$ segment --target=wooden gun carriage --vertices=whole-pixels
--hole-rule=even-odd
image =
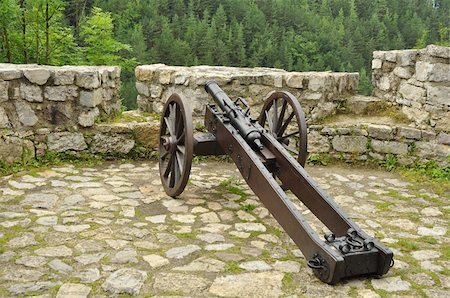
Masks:
[[[273,92],[269,95],[257,120],[251,119],[248,105],[242,97],[232,101],[215,81],[208,81],[204,88],[212,97],[216,104],[206,106],[205,125],[209,133],[193,134],[192,117],[188,102],[182,95],[172,94],[164,106],[160,129],[159,164],[161,181],[168,196],[176,197],[183,192],[189,177],[193,155],[201,156],[212,155],[228,155],[235,163],[245,181],[304,254],[308,265],[319,279],[333,285],[341,279],[364,275],[373,275],[380,276],[387,273],[393,262],[393,253],[377,241],[366,234],[361,229],[306,172],[304,168],[307,154],[307,128],[304,114],[298,101],[293,95],[287,92]],[[322,238],[314,231],[286,194],[285,190],[289,190],[331,231]]]

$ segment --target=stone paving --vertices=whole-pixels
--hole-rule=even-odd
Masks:
[[[449,270],[449,197],[417,182],[412,183],[395,174],[376,170],[339,167],[307,167],[308,171],[336,200],[367,233],[378,238],[395,252],[395,265],[387,275],[380,279],[364,278],[346,281],[333,286],[322,283],[314,277],[300,252],[241,179],[233,164],[211,162],[194,164],[186,191],[176,200],[165,195],[160,184],[157,164],[153,162],[109,163],[100,166],[88,167],[61,166],[0,178],[0,296],[77,297],[137,296],[180,297],[392,297],[400,296],[447,297],[450,285]],[[297,204],[316,229],[321,232],[322,228],[308,210]]]

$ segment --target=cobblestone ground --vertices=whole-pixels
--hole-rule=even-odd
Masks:
[[[187,189],[178,200],[166,196],[162,190],[156,163],[139,163],[106,163],[100,166],[80,168],[71,165],[0,178],[0,296],[81,297],[127,296],[242,297],[378,297],[412,296],[448,297],[450,282],[449,275],[448,196],[441,196],[417,182],[412,184],[394,174],[374,170],[333,167],[308,167],[308,171],[336,200],[366,232],[378,238],[394,251],[396,263],[389,273],[381,279],[359,279],[342,282],[335,286],[325,285],[315,278],[299,251],[243,182],[233,164],[210,162],[194,165]],[[322,229],[315,220],[311,219],[313,226]],[[312,215],[300,207],[307,218]]]

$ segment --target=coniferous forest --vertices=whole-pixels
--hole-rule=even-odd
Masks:
[[[0,62],[60,65],[70,64],[105,65],[120,65],[123,69],[123,95],[125,105],[129,108],[136,108],[133,69],[138,64],[164,63],[170,65],[219,65],[249,67],[261,66],[281,68],[291,71],[355,71],[361,74],[360,91],[364,94],[370,93],[370,66],[373,50],[421,48],[431,43],[450,46],[450,0],[208,0],[0,0]]]

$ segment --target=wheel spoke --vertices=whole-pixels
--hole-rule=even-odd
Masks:
[[[275,133],[273,127],[273,123],[271,117],[270,118],[269,114],[267,110],[265,112],[267,121],[268,123],[269,131],[273,134]]]
[[[167,128],[171,137],[172,135],[173,137],[174,133],[173,131],[169,120],[168,117],[164,117],[164,121]]]
[[[164,160],[169,154],[169,151],[165,151],[160,157],[160,159]]]
[[[281,110],[279,120],[277,124],[276,129],[277,135],[281,128],[287,107],[288,102],[286,101],[288,100],[283,100],[283,104]]]
[[[293,110],[281,128],[280,131],[277,132],[277,137],[280,136],[282,136],[286,129],[289,124],[295,115],[294,111]]]
[[[177,145],[177,150],[184,156],[186,154],[185,150],[185,146]]]
[[[175,103],[169,106],[169,117],[168,117],[170,121],[169,121],[171,125],[170,129],[172,133],[172,136],[174,136],[176,132],[175,130],[176,118],[176,105]]]
[[[176,158],[174,154],[173,157],[173,161],[171,165],[169,186],[172,188],[174,187],[175,183],[175,179],[176,179],[175,175],[176,167],[175,162],[176,164]]]
[[[180,175],[180,177],[183,172],[183,166],[184,168],[183,164],[184,164],[183,162],[184,158],[182,157],[184,157],[180,152],[176,152],[177,160],[178,167]]]
[[[177,144],[183,143],[184,144],[185,131],[183,128],[183,131],[181,135],[177,138]]]
[[[180,110],[177,115],[176,122],[177,127],[176,128],[176,132],[177,139],[184,131],[184,121],[183,116]]]
[[[273,109],[273,123],[274,131],[276,134],[276,129],[278,126],[279,119],[278,118],[278,99],[275,99],[272,107]]]
[[[298,134],[299,134],[299,130],[298,130],[294,132],[293,132],[281,137],[281,139],[285,139],[295,135]]]
[[[173,162],[174,155],[172,155],[174,154],[170,155],[169,162],[168,160],[167,166],[164,172],[164,177],[168,177],[171,171],[172,166]]]

